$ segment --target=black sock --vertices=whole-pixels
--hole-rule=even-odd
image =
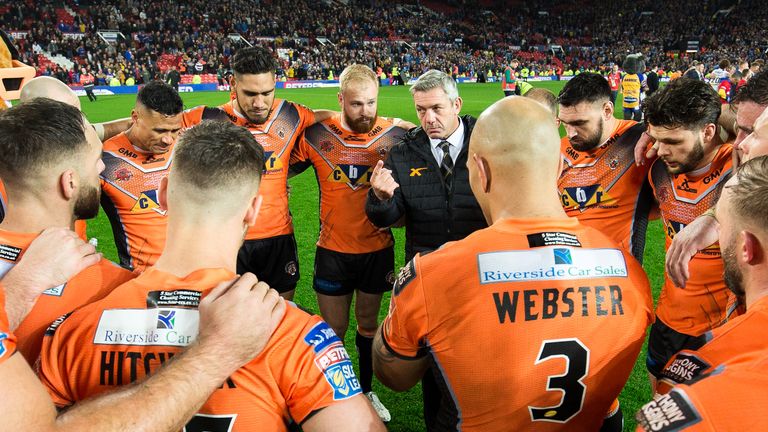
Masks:
[[[355,343],[357,350],[360,375],[359,377],[361,386],[363,393],[367,393],[372,391],[372,379],[373,375],[372,366],[372,352],[373,338],[366,337],[362,335],[357,331]]]

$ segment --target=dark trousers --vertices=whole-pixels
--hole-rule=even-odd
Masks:
[[[94,85],[92,84],[88,84],[83,87],[90,102],[91,101],[96,101],[97,99],[93,91],[94,89]]]

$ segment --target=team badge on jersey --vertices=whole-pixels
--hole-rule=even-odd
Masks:
[[[142,192],[137,200],[131,210],[132,213],[143,212],[154,210],[160,208],[157,197],[157,190],[150,190]]]
[[[329,176],[327,180],[332,182],[348,184],[352,189],[356,189],[361,186],[369,184],[372,173],[372,168],[367,165],[339,164],[334,169]]]
[[[578,208],[582,211],[589,207],[607,203],[613,200],[605,191],[600,184],[595,185],[574,187],[565,187],[561,195],[562,204],[566,208]]]
[[[129,169],[125,168],[121,168],[116,171],[115,172],[115,179],[116,181],[125,182],[129,181],[132,179],[133,175]]]
[[[313,347],[315,354],[314,363],[323,374],[334,392],[334,400],[343,400],[361,393],[361,387],[355,375],[351,361],[341,341],[327,323],[319,322],[311,329],[304,338],[304,342]]]

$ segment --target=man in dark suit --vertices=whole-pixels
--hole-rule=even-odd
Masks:
[[[460,240],[475,231],[486,227],[487,223],[469,185],[467,165],[469,138],[476,119],[468,115],[459,117],[462,104],[455,81],[443,71],[430,70],[419,77],[410,90],[413,96],[417,113],[421,126],[408,132],[400,143],[392,147],[386,161],[377,163],[370,180],[371,185],[366,204],[367,217],[378,227],[389,227],[404,219],[406,230],[406,260],[412,259],[415,254],[429,252],[450,241]],[[436,381],[432,373],[426,372],[423,382],[425,421],[429,430],[435,424],[441,411],[441,400],[450,396],[445,390],[445,383]]]

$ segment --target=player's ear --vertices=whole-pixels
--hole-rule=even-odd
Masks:
[[[343,96],[341,91],[340,90],[337,94],[337,96],[338,102],[340,106],[343,106]]]
[[[491,172],[486,160],[480,156],[473,152],[472,158],[478,173],[478,177],[480,185],[482,186],[482,190],[486,193],[490,192],[491,184]]]
[[[71,169],[68,169],[61,173],[59,180],[59,186],[63,197],[67,200],[73,200],[76,196],[79,185],[79,177],[75,171]]]
[[[742,238],[742,246],[740,252],[745,263],[751,266],[762,262],[764,258],[763,255],[759,238],[749,231],[743,231],[739,233]]]
[[[608,101],[603,104],[603,114],[604,120],[608,120],[613,117],[614,109],[613,103],[609,101]]]
[[[158,203],[162,211],[167,211],[168,207],[167,206],[167,200],[168,180],[168,176],[162,178],[158,190]]]
[[[717,125],[713,123],[708,123],[710,124],[705,125],[703,131],[704,138],[704,142],[708,143],[712,141],[716,134],[718,129]]]
[[[454,106],[457,114],[459,114],[463,105],[463,101],[461,97],[459,96],[454,102]]]
[[[244,222],[247,226],[251,226],[255,225],[262,203],[263,199],[261,195],[259,194],[252,199],[250,204],[247,210],[245,215]]]
[[[131,118],[132,124],[136,124],[138,117],[138,113],[136,109],[134,108],[131,112]]]

